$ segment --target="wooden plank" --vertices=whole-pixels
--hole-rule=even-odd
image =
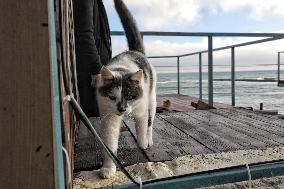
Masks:
[[[183,155],[189,154],[208,153],[213,152],[194,140],[189,136],[177,129],[170,124],[166,122],[158,116],[155,117],[153,128],[153,139],[154,145],[150,148],[144,151],[152,161],[161,161],[170,160]],[[135,127],[133,121],[128,121],[127,124],[128,126],[136,137]]]
[[[62,132],[62,143],[65,148],[67,151],[71,166],[71,170],[75,169],[74,168],[74,162],[73,158],[74,156],[73,152],[74,148],[74,139],[73,132],[74,130],[72,126],[71,119],[72,110],[70,104],[66,101],[61,100],[61,108],[62,126],[64,129]],[[61,99],[65,99],[64,98],[67,94],[65,93],[64,86],[62,69],[61,64],[62,64],[61,45],[60,40],[57,40],[56,43],[57,57],[59,74],[60,88]],[[56,25],[56,38],[59,39],[61,38],[60,34],[59,15],[59,11],[56,12],[56,17],[55,21]],[[65,188],[72,188],[72,183],[67,183],[66,181],[65,186]],[[69,167],[65,166],[65,174],[65,178],[67,178],[68,172]],[[58,0],[55,1],[56,5],[56,7],[59,7],[58,2],[59,4]],[[64,159],[64,164],[66,165],[67,164],[66,159],[65,157]],[[71,174],[72,178],[73,176],[73,171]]]
[[[200,121],[207,120],[209,123],[208,118],[212,117],[212,121],[210,122],[210,126],[217,132],[226,139],[234,141],[235,143],[239,143],[243,148],[242,149],[257,149],[261,148],[270,147],[271,145],[275,146],[276,143],[271,142],[269,138],[267,143],[260,139],[258,139],[262,137],[260,137],[256,134],[254,130],[251,130],[244,125],[239,124],[239,122],[237,122],[214,113],[212,113],[218,110],[212,110],[210,111],[198,111],[187,113],[189,116],[199,120]]]
[[[252,121],[255,123],[259,123],[260,125],[264,125],[269,128],[277,129],[278,130],[282,133],[284,133],[284,120],[278,119],[277,117],[273,116],[269,116],[256,112],[244,110],[236,109],[234,110],[225,110],[223,111],[231,113],[234,112],[238,113],[238,117],[243,117],[248,121],[254,120]]]
[[[249,117],[236,113],[235,114],[233,110],[217,110],[219,111],[215,113],[217,113],[220,115],[225,116],[232,120],[234,120],[240,123],[242,123],[253,129],[258,133],[262,133],[263,135],[268,137],[272,140],[278,142],[282,144],[284,144],[284,137],[283,139],[284,134],[283,129],[275,126],[271,127],[273,126],[267,122],[262,121],[257,119],[257,118],[252,116],[250,117]]]
[[[230,119],[225,116],[219,114],[218,112],[223,111],[221,110],[211,110],[210,112],[214,114],[216,117],[220,116],[224,119],[218,120],[225,126],[227,126],[231,128],[248,136],[248,138],[251,138],[251,141],[252,145],[259,145],[259,148],[266,147],[272,147],[280,145],[280,143],[272,140],[268,137],[267,132],[264,132],[260,130],[255,130],[255,129],[250,127],[246,124],[239,122],[240,121]]]
[[[193,108],[190,104],[192,102],[188,99],[184,100],[181,98],[183,97],[177,98],[173,96],[158,96],[157,101],[157,105],[158,107],[162,107],[163,105],[163,101],[168,100],[170,100],[171,104],[171,105],[170,109],[172,110],[183,111],[187,111],[194,110],[194,106]]]
[[[238,120],[233,120],[227,115],[222,112],[222,110],[211,110],[212,113],[216,114],[229,119],[231,121],[227,122],[229,124],[233,122],[237,122],[236,129],[240,129],[246,132],[246,135],[250,136],[251,138],[255,138],[262,141],[267,144],[266,147],[270,147],[277,146],[281,145],[281,143],[277,141],[274,140],[270,135],[271,135],[269,132],[254,128],[255,127],[250,127],[249,124],[243,123]]]
[[[98,169],[102,164],[102,158],[101,156],[102,152],[98,142],[97,141],[93,136],[89,130],[81,123],[79,127],[78,134],[78,135],[75,142],[74,153],[74,172],[77,172],[81,170],[91,170]],[[90,120],[97,131],[98,131],[100,122],[100,120],[95,118],[94,119],[90,119]]]
[[[199,99],[199,98],[194,97],[186,95],[176,94],[165,94],[163,95],[158,95],[157,98],[157,102],[158,106],[162,106],[164,100],[168,100],[172,101],[172,108],[176,110],[183,111],[190,111],[194,109],[196,109],[195,108],[191,106],[191,102],[193,102],[197,103]],[[214,103],[214,107],[217,108],[225,108],[229,109],[234,108],[231,106],[226,104],[220,103]],[[207,100],[202,100],[207,103],[208,103]]]
[[[217,134],[214,132],[210,131],[209,126],[197,120],[193,119],[189,116],[181,112],[179,113],[161,114],[159,115],[173,125],[189,135],[193,138],[209,148],[215,152],[229,151],[234,150],[240,149],[242,147],[238,144],[234,143],[231,141],[221,137]]]
[[[0,188],[21,188],[37,189],[39,188],[46,189],[56,188],[56,182],[55,171],[60,165],[61,162],[55,162],[54,140],[54,134],[55,122],[53,122],[53,107],[51,71],[51,55],[50,47],[48,6],[51,1],[40,1],[34,0],[28,1],[6,0],[0,0],[0,41],[1,45],[0,52],[0,62],[1,66],[0,73],[0,118],[1,122],[0,147],[0,151],[1,157],[0,166],[2,170],[0,174]],[[60,150],[62,146],[57,146]]]
[[[79,135],[76,142],[75,151],[75,172],[82,170],[91,170],[100,168],[102,164],[102,151],[100,146],[97,141],[87,129],[84,125],[81,125],[79,131]],[[143,155],[141,151],[137,146],[135,141],[131,135],[128,130],[124,130],[120,135],[119,142],[118,157],[122,162],[125,166],[143,162],[147,162],[147,158]],[[91,120],[95,125],[99,127],[100,123],[99,119],[92,118]]]
[[[157,114],[154,123],[153,132],[154,146],[144,151],[150,161],[160,161],[171,160],[177,157],[188,154],[201,154],[227,151],[243,149],[250,149],[263,148],[277,146],[282,146],[280,139],[274,139],[276,133],[272,131],[275,127],[278,132],[282,127],[282,122],[275,121],[275,126],[269,125],[270,118],[259,115],[255,116],[255,113],[247,114],[244,112],[239,112],[232,110],[217,109],[206,111],[191,111],[184,113],[169,113]],[[131,132],[123,132],[119,144],[120,147],[118,156],[126,166],[132,159],[134,163],[144,162],[148,160],[138,148],[136,142],[132,137],[137,135],[136,134],[133,120],[126,119],[125,121]],[[87,135],[88,142],[86,142],[81,150],[84,153],[90,153],[89,157],[96,157],[101,158],[95,153],[94,144],[87,145],[90,141]],[[189,99],[186,95],[174,101],[183,101],[179,99]],[[85,158],[85,164],[89,164],[94,163]],[[100,159],[94,161],[102,161]]]
[[[254,110],[254,112],[263,114],[272,115],[278,115],[278,112],[280,111],[276,110]]]
[[[162,161],[171,160],[177,157],[190,154],[192,155],[196,154],[200,154],[213,153],[213,151],[209,149],[195,140],[190,136],[176,128],[163,119],[157,115],[155,118],[153,126],[153,146],[150,148],[145,150],[145,152],[151,161]],[[136,137],[135,126],[135,122],[131,119],[125,119],[125,122],[130,129],[134,136]]]
[[[257,118],[258,119],[262,121],[278,127],[280,127],[284,129],[284,120],[282,119],[280,119],[276,116],[272,115],[265,115],[257,113],[256,113],[252,111],[241,109],[236,108],[235,111],[238,112],[238,113],[248,117],[252,117],[252,116]]]
[[[98,143],[92,136],[83,138],[77,140],[75,144],[74,155],[74,172],[77,172],[81,170],[92,170],[97,169],[102,165],[101,148],[98,144]]]
[[[63,140],[62,141],[63,145],[67,151],[68,153],[69,160],[71,165],[71,170],[75,169],[74,168],[74,156],[75,130],[75,123],[76,125],[75,119],[73,113],[74,113],[70,104],[68,101],[62,100],[61,103],[61,110],[62,126],[64,129],[62,132],[62,136]],[[67,95],[64,89],[63,75],[61,65],[59,65],[59,76],[61,89],[60,87],[61,97],[61,99],[64,99]],[[69,167],[65,166],[65,179],[69,173]],[[57,55],[60,55],[60,44],[57,44]],[[72,183],[67,183],[66,181],[66,188],[72,188]],[[66,158],[64,159],[65,165],[67,165]],[[62,63],[60,59],[61,58],[58,58],[58,62]],[[73,178],[73,171],[71,175]]]
[[[122,132],[120,137],[119,144],[118,154],[118,158],[121,159],[123,164],[127,166],[128,165],[132,165],[134,164],[148,162],[148,160],[147,158],[142,152],[137,145],[136,141],[133,138],[133,137],[128,130]]]

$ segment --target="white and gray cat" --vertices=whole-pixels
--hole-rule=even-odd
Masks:
[[[145,52],[141,36],[134,19],[130,12],[122,0],[114,0],[116,10],[119,16],[126,34],[127,42],[128,40],[129,51],[126,51],[116,56],[105,66],[101,70],[101,78],[97,85],[97,99],[102,123],[101,124],[101,136],[107,146],[116,154],[118,147],[118,142],[121,124],[124,115],[129,115],[133,117],[136,125],[137,141],[139,146],[143,149],[145,149],[153,145],[152,134],[152,127],[154,118],[156,111],[156,74],[154,69],[145,56]],[[104,178],[109,178],[116,173],[116,167],[112,160],[104,153],[103,157],[104,159],[103,165],[100,171],[100,175]]]

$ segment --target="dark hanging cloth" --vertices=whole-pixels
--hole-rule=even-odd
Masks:
[[[80,104],[83,110],[88,117],[98,117],[99,115],[95,94],[95,89],[91,85],[91,74],[97,74],[100,72],[101,66],[107,64],[111,57],[111,42],[109,25],[106,12],[102,0],[73,0],[74,14],[74,25],[75,41],[76,61],[76,65],[78,81],[78,85],[80,100]]]

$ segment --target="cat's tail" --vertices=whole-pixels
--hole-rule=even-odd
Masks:
[[[125,32],[128,43],[129,50],[139,51],[140,52],[144,54],[145,54],[145,50],[143,45],[143,41],[141,35],[139,31],[135,20],[125,4],[122,0],[114,0],[115,7],[117,12],[119,16]]]

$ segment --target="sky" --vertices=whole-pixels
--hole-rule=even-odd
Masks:
[[[124,0],[137,22],[140,31],[164,31],[187,32],[232,32],[237,33],[241,32],[252,33],[258,32],[269,33],[284,33],[284,0],[186,0]],[[277,70],[277,51],[284,51],[284,39],[276,41],[258,44],[245,47],[236,48],[235,52],[236,56],[236,71],[253,70]],[[176,55],[194,52],[207,49],[207,38],[201,37],[144,37],[144,41],[147,56],[168,55]],[[230,50],[225,50],[214,53],[213,57],[215,66],[213,71],[226,71],[230,69]],[[111,30],[114,31],[122,31],[122,27],[113,5],[113,0],[103,0],[107,11]],[[220,38],[213,38],[213,48],[261,39],[260,38],[238,37],[226,37]],[[151,59],[153,66],[157,66],[157,70],[162,72],[173,71],[177,70],[171,66],[176,66],[176,59]],[[193,57],[182,58],[181,63],[182,71],[187,72],[198,71],[198,56],[191,56]],[[112,37],[113,56],[127,49],[125,37]],[[207,54],[203,54],[202,59],[203,59],[204,71],[206,71],[207,59]],[[168,68],[161,68],[158,66],[169,66]],[[283,55],[283,65],[284,63],[284,53]]]

